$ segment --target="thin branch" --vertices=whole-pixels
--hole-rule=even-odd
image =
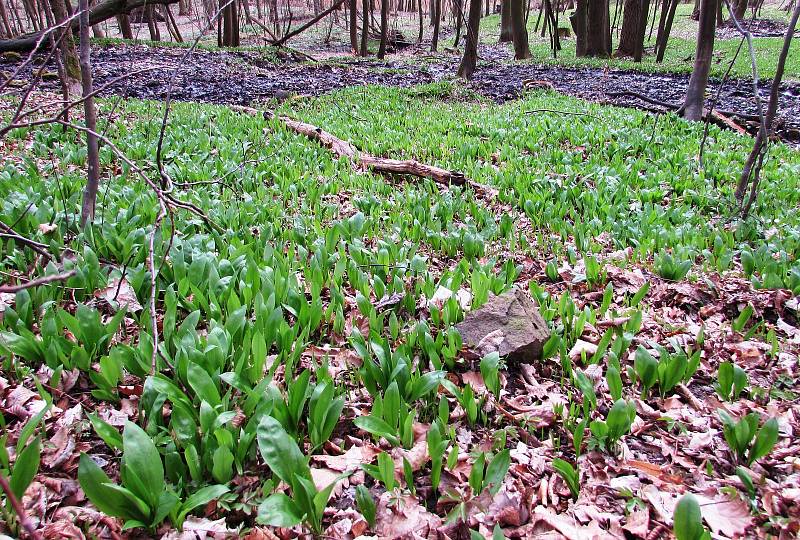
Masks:
[[[64,273],[46,276],[17,285],[0,286],[0,293],[16,293],[23,290],[49,284],[54,282],[65,281],[76,274],[76,270],[74,269]]]
[[[15,513],[16,513],[21,526],[25,529],[30,538],[34,540],[41,540],[41,537],[34,526],[29,520],[21,503],[12,491],[6,477],[0,472],[0,484]]]

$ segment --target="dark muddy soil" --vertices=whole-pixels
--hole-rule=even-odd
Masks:
[[[768,19],[745,19],[741,21],[742,27],[751,33],[753,37],[782,37],[785,35],[788,25],[783,21]],[[721,39],[741,38],[741,34],[732,21],[727,21],[723,27],[717,29],[716,36]],[[800,34],[796,29],[795,34]]]
[[[398,60],[383,62],[368,60],[350,60],[339,62],[301,63],[288,58],[278,63],[259,52],[197,51],[187,57],[185,49],[152,47],[143,45],[95,47],[92,53],[96,88],[118,78],[122,79],[104,90],[103,94],[162,100],[177,67],[171,98],[176,100],[245,105],[288,94],[318,95],[338,88],[368,84],[403,87],[432,82],[454,76],[459,59],[454,55],[422,56],[422,60]],[[520,97],[526,82],[542,86],[535,81],[548,81],[558,92],[592,101],[655,110],[668,110],[629,94],[639,93],[653,100],[680,105],[688,83],[688,75],[657,74],[592,68],[566,68],[507,62],[507,51],[488,46],[481,51],[482,60],[469,87],[498,103]],[[755,101],[752,96],[752,82],[745,80],[727,81],[721,92],[716,108],[735,118],[738,123],[752,130],[757,126]],[[787,142],[800,143],[800,82],[784,83],[780,90],[779,133]],[[0,72],[11,73],[20,61],[0,57]],[[768,84],[761,84],[760,93],[765,102],[768,94]],[[57,90],[57,82],[49,79],[44,85]],[[716,83],[712,80],[710,93],[716,95]],[[29,69],[18,78],[30,78]],[[140,73],[133,72],[149,67],[154,69]]]

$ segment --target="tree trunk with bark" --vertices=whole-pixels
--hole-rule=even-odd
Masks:
[[[66,28],[66,34],[61,42],[60,51],[66,77],[65,84],[69,93],[73,95],[78,95],[80,91],[80,87],[81,75],[79,58],[75,48],[75,42],[72,27]],[[61,24],[71,16],[67,10],[66,0],[50,0],[50,7],[57,24]]]
[[[453,44],[453,48],[457,48],[461,37],[461,33],[463,21],[463,11],[462,4],[461,0],[452,0],[452,4],[455,18],[455,35]]]
[[[358,38],[358,33],[357,16],[358,4],[357,0],[349,0],[348,8],[349,10],[349,33],[352,53],[357,56],[359,47]]]
[[[128,39],[130,40],[134,39],[131,25],[129,16],[124,14],[116,16],[117,23],[121,34],[124,39]]]
[[[368,39],[369,27],[370,5],[370,0],[362,0],[362,30],[360,48],[360,56],[365,57],[368,55]]]
[[[587,35],[585,56],[593,56],[606,57],[610,55],[611,51],[610,28],[609,5],[608,0],[587,0]]]
[[[510,0],[502,0],[501,9],[501,18],[499,42],[508,42],[512,41],[512,27],[511,23]]]
[[[675,14],[679,0],[664,0],[662,7],[662,14],[660,19],[655,48],[656,58],[657,63],[662,62],[671,30]]]
[[[388,22],[389,0],[381,0],[380,27],[380,43],[377,55],[378,59],[383,59],[386,53],[388,36]]]
[[[689,120],[700,121],[703,115],[704,98],[710,69],[715,37],[718,0],[702,0],[701,5],[694,66],[690,78],[686,96],[682,109],[683,117]]]
[[[570,17],[570,22],[576,37],[576,56],[581,57],[586,56],[587,38],[587,0],[577,0],[576,5],[576,9]]]
[[[625,0],[623,11],[623,18],[618,47],[614,54],[616,57],[633,56],[636,46],[636,42],[638,38],[638,30],[642,4],[642,0]]]
[[[458,75],[467,79],[471,78],[474,72],[477,61],[477,50],[482,3],[482,0],[470,0],[467,27],[466,43],[462,60],[458,71]]]
[[[441,16],[441,10],[442,0],[431,0],[431,6],[433,22],[433,33],[431,45],[431,51],[436,52],[438,48],[438,42],[440,30]]]
[[[515,55],[515,59],[519,60],[526,59],[531,57],[529,46],[527,29],[525,21],[525,17],[523,0],[510,0],[510,12],[512,28],[512,40],[514,45]]]
[[[88,0],[80,0],[79,7],[81,13],[79,17],[80,33],[80,64],[82,92],[85,119],[87,146],[87,183],[83,195],[80,223],[83,228],[94,219],[96,199],[99,186],[99,177],[100,171],[98,138],[96,134],[96,111],[92,95],[93,87],[90,59],[90,29],[88,11]]]

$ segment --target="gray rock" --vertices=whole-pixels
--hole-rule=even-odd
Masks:
[[[464,321],[456,325],[465,347],[482,356],[495,351],[515,362],[530,363],[541,357],[543,346],[551,334],[540,313],[536,303],[524,290],[515,287],[500,296],[491,295],[486,303],[478,309],[467,314]]]

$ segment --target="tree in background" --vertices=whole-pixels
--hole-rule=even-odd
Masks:
[[[528,39],[523,0],[509,0],[510,4],[510,13],[512,29],[512,37],[515,53],[515,59],[520,60],[530,58],[531,56]]]
[[[66,79],[64,83],[68,94],[73,95],[79,95],[81,90],[80,84],[81,78],[79,59],[75,47],[74,36],[71,27],[65,29],[66,33],[61,43],[60,51]],[[65,0],[50,0],[50,6],[56,23],[60,24],[69,18],[69,14]]]
[[[474,72],[477,61],[477,50],[481,13],[483,0],[470,0],[467,27],[466,43],[461,63],[458,71],[458,75],[467,79],[471,78]]]
[[[433,34],[431,44],[431,51],[436,52],[438,48],[438,41],[440,29],[441,15],[441,4],[442,0],[431,0],[431,15],[433,26]]]
[[[499,42],[508,42],[512,41],[512,31],[510,7],[510,0],[502,0],[501,9],[501,18]]]
[[[689,120],[698,121],[702,118],[703,114],[704,99],[711,63],[716,28],[717,10],[719,0],[702,0],[700,8],[698,33],[694,65],[690,78],[685,100],[681,110],[683,117]]]
[[[377,55],[378,59],[383,59],[385,56],[387,46],[388,32],[388,22],[389,0],[381,0],[380,32],[380,43]]]

